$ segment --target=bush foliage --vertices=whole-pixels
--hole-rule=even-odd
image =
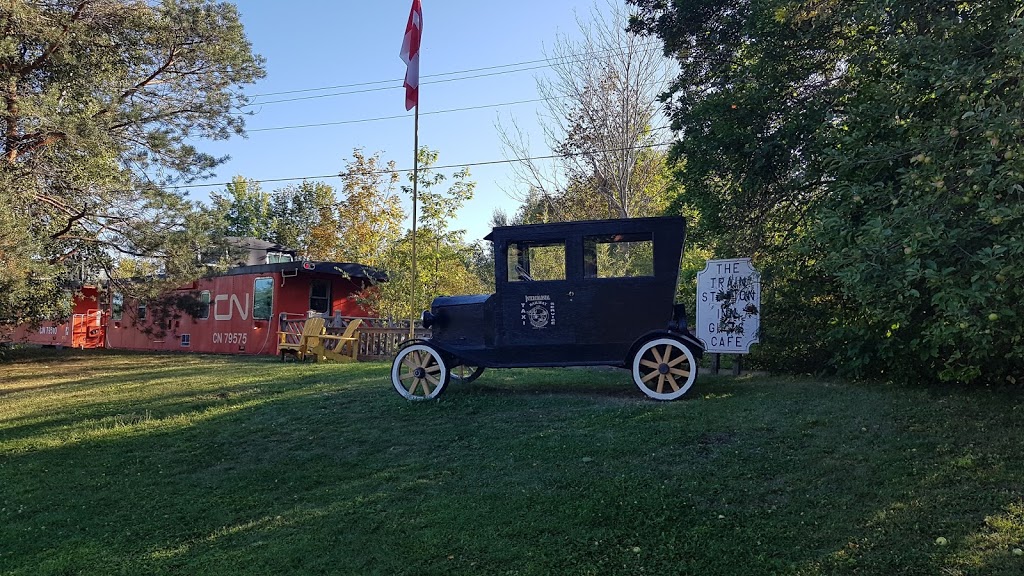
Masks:
[[[639,10],[630,24],[633,31],[657,35],[681,64],[681,75],[666,98],[675,126],[684,132],[674,151],[686,159],[679,202],[697,209],[705,225],[699,239],[721,256],[751,255],[766,270],[765,323],[761,360],[775,367],[804,370],[809,362],[853,375],[982,383],[1017,382],[1024,370],[1024,348],[1018,330],[1024,273],[1021,228],[1024,163],[1021,159],[1024,43],[1022,5],[1007,0],[898,2],[890,0],[861,2],[770,0],[735,1],[630,0]]]

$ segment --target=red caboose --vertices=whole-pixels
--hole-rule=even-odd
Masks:
[[[364,317],[372,314],[358,303],[358,295],[386,277],[381,271],[353,263],[307,262],[278,263],[234,268],[221,275],[201,279],[178,290],[198,295],[204,304],[202,312],[194,317],[184,314],[160,326],[153,326],[144,302],[126,303],[116,292],[111,294],[106,326],[106,346],[115,349],[151,350],[173,350],[212,353],[276,355],[277,351],[277,333],[282,319],[304,317],[313,313],[331,317],[353,316]],[[135,310],[127,311],[125,305],[132,305]]]
[[[103,290],[99,284],[81,286],[75,297],[73,315],[67,323],[44,321],[34,328],[23,326],[13,330],[12,341],[56,346],[142,350],[171,350],[211,353],[276,355],[277,336],[282,320],[301,318],[314,314],[330,317],[339,325],[341,317],[366,317],[374,314],[359,304],[359,295],[387,277],[382,271],[355,263],[292,261],[292,252],[270,243],[248,239],[238,239],[248,243],[240,246],[250,249],[246,264],[215,276],[202,278],[175,291],[198,297],[202,304],[197,315],[175,314],[169,319],[153,319],[145,301],[128,301],[114,288]]]
[[[104,333],[105,321],[100,289],[95,285],[85,285],[80,287],[74,299],[71,318],[66,322],[41,321],[37,326],[20,326],[15,328],[9,338],[16,342],[26,342],[43,345],[82,348],[98,348],[104,346]]]

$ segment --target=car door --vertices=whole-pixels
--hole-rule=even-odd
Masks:
[[[505,274],[499,274],[502,328],[500,340],[502,347],[507,349],[507,362],[518,364],[555,364],[572,361],[575,344],[575,303],[566,258],[572,243],[560,238],[507,242],[504,247]]]

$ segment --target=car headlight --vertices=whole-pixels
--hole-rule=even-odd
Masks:
[[[424,311],[421,316],[421,323],[424,328],[430,328],[433,324],[435,320],[434,315],[429,311]]]

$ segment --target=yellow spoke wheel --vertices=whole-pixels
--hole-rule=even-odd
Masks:
[[[397,392],[408,400],[427,400],[435,398],[443,393],[449,382],[451,374],[442,354],[434,347],[425,343],[417,343],[405,347],[400,350],[393,361],[391,373],[392,382]]]
[[[632,369],[634,383],[649,397],[658,400],[674,400],[685,394],[693,384],[697,373],[697,366],[693,354],[688,347],[675,338],[664,337],[647,341],[638,349],[633,358]]]

